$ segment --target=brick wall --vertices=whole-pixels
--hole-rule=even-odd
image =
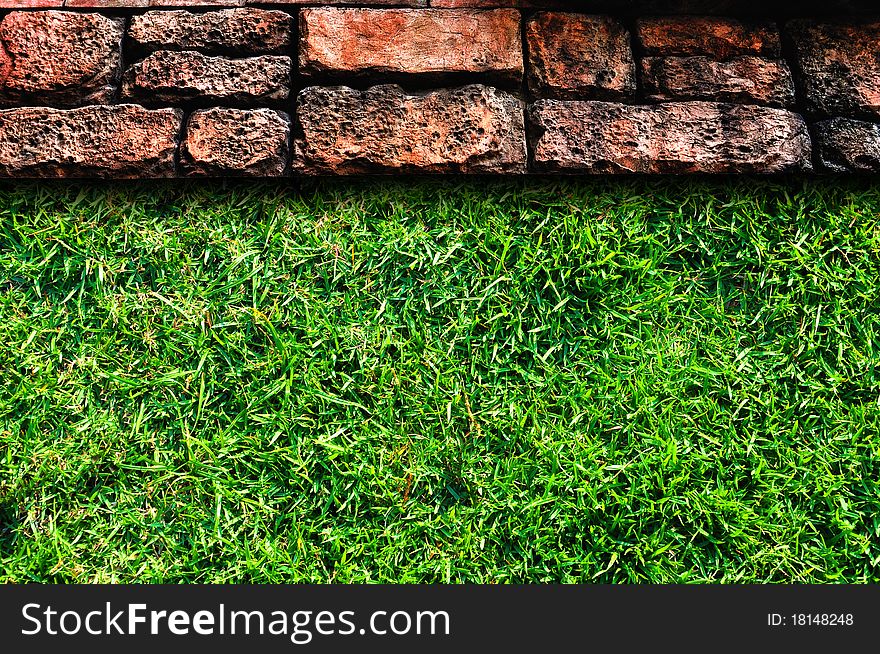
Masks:
[[[764,12],[740,0],[624,0],[592,3],[555,0],[265,0],[252,4],[247,0],[0,0],[0,177],[143,177],[336,175],[390,173],[484,173],[495,174],[880,172],[880,19],[871,18],[869,4],[851,0],[808,1],[782,13],[770,3]]]

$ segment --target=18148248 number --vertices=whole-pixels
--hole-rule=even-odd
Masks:
[[[778,627],[782,626],[807,627],[814,627],[818,626],[823,627],[853,626],[855,622],[854,614],[850,613],[794,613],[786,615],[778,613],[771,613],[767,615],[767,622],[768,626]]]

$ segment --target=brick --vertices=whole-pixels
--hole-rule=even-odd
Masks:
[[[522,77],[523,67],[519,13],[512,10],[473,11],[469,10],[405,10],[309,8],[300,13],[300,70],[305,74],[343,74],[347,76],[380,75],[388,76],[405,75],[435,76],[466,73],[480,73],[497,80],[518,80]]]
[[[482,9],[497,8],[519,8],[523,4],[514,0],[431,0],[430,5],[433,8],[478,8]]]
[[[248,106],[285,101],[289,95],[291,58],[280,56],[263,56],[240,59],[207,56],[196,52],[157,51],[128,68],[123,79],[122,97],[150,104],[168,104],[191,101],[214,104],[228,103]]]
[[[740,55],[760,55],[779,59],[781,52],[781,41],[777,28],[772,23],[747,23],[732,19],[722,18],[682,16],[670,16],[637,20],[637,33],[640,44],[646,55],[697,56],[706,56],[718,59],[726,59]]]
[[[245,0],[247,5],[256,4],[263,5],[270,4],[298,6],[299,5],[306,5],[347,6],[355,5],[362,6],[389,7],[400,7],[423,8],[428,6],[428,0]]]
[[[430,6],[438,8],[492,8],[503,7],[541,9],[565,7],[572,9],[578,8],[594,12],[620,11],[656,14],[661,13],[693,14],[697,13],[728,14],[740,12],[773,14],[778,5],[771,3],[763,8],[755,6],[753,0],[431,0]],[[800,14],[813,13],[831,14],[837,12],[876,13],[876,5],[870,0],[801,0],[797,7]],[[246,4],[310,5],[319,4],[337,6],[355,5],[360,6],[393,6],[424,7],[429,5],[428,0],[246,0]],[[163,3],[170,5],[210,7],[228,5],[234,2],[244,4],[245,0],[160,0],[154,0],[154,6]],[[0,8],[15,8],[53,6],[60,6],[63,0],[0,0]],[[129,0],[68,0],[68,7],[72,1],[79,1],[82,6],[117,6],[126,7]]]
[[[880,125],[864,121],[846,118],[835,118],[815,124],[813,128],[816,136],[816,147],[818,161],[824,170],[841,173],[850,172],[880,172]]]
[[[64,0],[0,0],[0,9],[35,9],[42,8],[46,9],[51,8],[60,8],[64,5]]]
[[[247,110],[223,108],[213,108],[194,112],[187,123],[186,136],[181,146],[181,163],[186,174],[201,176],[243,176],[276,177],[284,174],[289,154],[290,120],[288,114],[268,109]]]
[[[641,62],[643,86],[647,99],[655,101],[706,100],[721,102],[752,103],[783,107],[793,105],[795,98],[794,86],[790,70],[784,61],[751,56],[741,56],[725,61],[718,61],[705,57],[646,57]]]
[[[291,44],[292,17],[288,13],[251,8],[237,8],[199,13],[184,11],[150,11],[132,18],[128,35],[133,45],[142,50],[196,50],[210,54],[221,54],[232,53],[240,55],[268,54],[283,53]]]
[[[526,154],[522,103],[516,97],[490,87],[475,85],[435,91],[422,95],[408,95],[399,86],[383,85],[360,91],[344,87],[308,87],[299,94],[297,105],[299,135],[295,142],[294,167],[301,171],[314,174],[346,174],[408,172],[431,173],[519,173],[525,170]]]
[[[635,66],[630,44],[630,35],[621,22],[613,18],[565,13],[546,12],[538,14],[528,21],[526,30],[529,55],[529,85],[531,90],[542,97],[598,99],[633,99],[636,91]]]
[[[148,110],[136,105],[92,106],[74,109],[60,109],[39,107],[0,110],[0,177],[110,177],[114,178],[165,177],[173,175],[176,140],[182,123],[182,111],[172,109]]]
[[[819,24],[809,20],[789,22],[787,29],[795,45],[797,74],[802,86],[808,112],[815,115],[861,117],[880,117],[880,58],[876,55],[880,41],[880,22],[865,24]]]
[[[55,11],[11,12],[0,23],[0,54],[0,90],[0,101],[4,104],[30,102],[59,106],[74,106],[82,104],[106,102],[113,96],[119,73],[121,43],[123,35],[123,21],[102,16],[98,14]]]
[[[536,137],[534,144],[534,161],[538,171],[559,172],[615,173],[778,173],[810,169],[811,146],[806,126],[801,117],[784,109],[703,102],[687,102],[645,106],[637,106],[603,102],[542,100],[531,107],[530,118]]]
[[[205,2],[205,0],[149,0],[149,7],[179,8],[194,7],[238,7],[245,5],[245,0],[210,0],[210,2]]]
[[[149,6],[149,0],[65,0],[64,5],[67,8],[95,8],[99,9],[106,8],[145,8]]]

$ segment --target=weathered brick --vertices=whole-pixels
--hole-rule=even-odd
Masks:
[[[124,75],[122,93],[123,97],[151,104],[184,102],[193,101],[203,103],[229,103],[247,106],[284,101],[288,97],[290,81],[290,58],[281,56],[263,56],[240,59],[207,56],[196,52],[158,51],[129,67]]]
[[[49,9],[64,6],[64,0],[0,0],[0,9]]]
[[[518,8],[521,3],[511,0],[431,0],[431,7],[442,8]]]
[[[64,0],[0,0],[0,9],[27,9],[50,8],[61,8],[64,4]]]
[[[751,56],[741,56],[725,61],[718,61],[705,57],[647,57],[642,60],[642,84],[647,98],[654,101],[707,100],[721,102],[754,103],[775,106],[790,106],[795,100],[794,86],[790,70],[784,61]]]
[[[630,99],[635,96],[636,88],[635,66],[631,50],[629,33],[620,21],[615,18],[543,11],[530,19],[527,25],[527,34],[529,57],[529,85],[533,92],[543,97],[598,99]]]
[[[430,10],[308,8],[300,13],[300,71],[306,74],[385,75],[413,75],[436,76],[460,73],[481,73],[497,80],[514,80],[522,77],[523,67],[519,13],[512,10],[473,11],[469,10]]]
[[[772,23],[748,23],[725,18],[682,16],[663,17],[640,19],[637,23],[637,33],[641,46],[647,55],[698,56],[708,56],[717,59],[726,59],[739,55],[760,55],[777,58],[781,55],[780,33]]]
[[[288,13],[251,8],[237,8],[233,9],[195,13],[187,11],[150,11],[132,18],[128,33],[133,45],[144,50],[196,50],[209,54],[231,53],[245,55],[283,53],[291,44],[292,17]]]
[[[880,58],[877,53],[880,46],[880,22],[865,24],[820,24],[810,21],[802,20],[789,23],[787,29],[795,44],[798,74],[809,112],[820,115],[861,117],[880,117]]]
[[[673,103],[649,106],[638,106],[601,102],[542,100],[531,107],[530,116],[535,133],[534,158],[536,167],[542,171],[602,173],[778,173],[810,169],[810,140],[805,123],[800,116],[782,109],[752,106],[698,102]]]
[[[247,5],[257,4],[261,5],[266,4],[289,5],[295,6],[302,5],[306,5],[347,6],[355,5],[362,6],[389,7],[400,7],[423,8],[428,6],[428,0],[245,0]]]
[[[343,7],[352,5],[363,6],[388,7],[400,7],[423,8],[428,6],[428,0],[245,0],[247,5],[260,4],[258,5],[270,4],[298,6],[301,5],[314,5],[339,6]]]
[[[383,85],[360,91],[344,87],[308,87],[299,94],[297,105],[299,135],[295,143],[294,167],[304,172],[320,174],[339,174],[413,172],[519,173],[524,171],[526,154],[522,103],[516,97],[490,87],[475,85],[435,91],[422,95],[407,95],[399,86]]]
[[[186,137],[181,146],[181,162],[187,175],[214,176],[252,176],[271,177],[283,175],[287,163],[289,151],[290,119],[287,114],[267,109],[247,110],[220,108],[195,111],[187,122]]]
[[[149,6],[149,0],[64,0],[64,6],[67,8],[81,8],[110,9],[121,8],[125,9],[130,8],[145,8]]]
[[[7,177],[164,177],[173,175],[176,140],[182,121],[182,111],[172,109],[148,110],[136,105],[91,106],[74,109],[58,109],[41,107],[0,110],[0,175]]]
[[[154,7],[175,8],[202,7],[206,6],[213,7],[237,7],[245,5],[245,0],[210,0],[209,4],[204,0],[149,0],[149,6]]]
[[[55,11],[13,12],[4,17],[0,25],[0,102],[7,105],[13,102],[32,102],[57,106],[75,106],[80,104],[106,102],[112,97],[119,73],[121,43],[123,35],[123,23],[121,19],[111,19],[98,14]]]
[[[813,127],[816,138],[816,148],[819,161],[823,169],[834,172],[880,172],[880,125],[864,121],[846,118],[833,118],[818,123]]]

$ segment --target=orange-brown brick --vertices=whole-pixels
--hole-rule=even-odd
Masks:
[[[300,71],[306,74],[327,74],[343,76],[440,76],[454,74],[481,74],[493,79],[516,80],[522,76],[523,66],[519,12],[512,10],[468,10],[340,9],[323,7],[304,9],[300,15]]]
[[[148,110],[136,105],[90,106],[74,109],[57,109],[40,107],[0,110],[0,177],[93,177],[126,178],[165,177],[174,175],[174,157],[183,114],[179,109]]]
[[[362,91],[344,87],[308,87],[298,95],[297,116],[300,129],[296,144],[294,167],[303,172],[317,174],[350,174],[408,172],[431,173],[520,173],[525,171],[526,152],[522,102],[511,94],[484,85],[475,85],[411,95],[394,85],[381,85]]]
[[[529,86],[537,97],[625,100],[634,98],[636,90],[635,65],[631,49],[629,33],[619,20],[608,17],[552,12],[542,12],[533,17],[527,24],[527,35],[529,55]]]
[[[779,58],[781,49],[779,32],[772,23],[752,23],[726,18],[679,16],[640,19],[637,24],[637,33],[641,45],[647,55],[668,55],[683,56],[692,55],[707,56],[721,60],[740,55],[760,55]]]
[[[531,121],[536,137],[534,143],[534,159],[537,171],[556,172],[620,173],[781,173],[810,169],[811,146],[806,124],[800,116],[786,110],[766,107],[702,102],[682,102],[650,106],[628,105],[606,102],[542,100],[531,107]]]
[[[107,101],[112,97],[119,73],[121,44],[123,33],[123,21],[94,13],[79,13],[59,11],[11,12],[0,23],[0,103],[32,103],[66,107]]]

